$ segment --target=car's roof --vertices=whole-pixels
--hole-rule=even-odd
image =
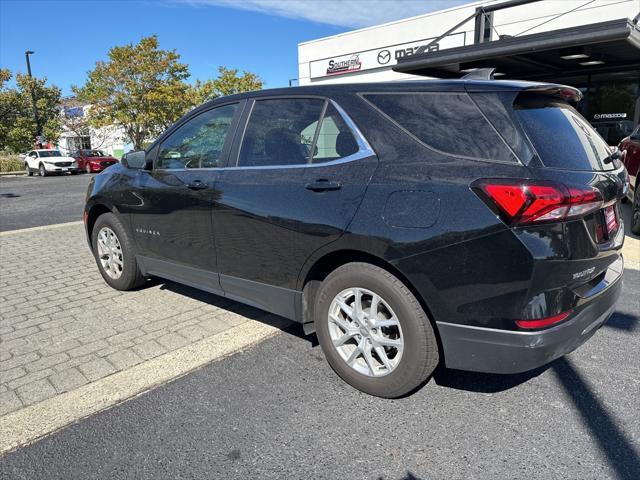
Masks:
[[[298,95],[305,96],[328,96],[353,93],[429,91],[517,91],[541,88],[572,88],[557,84],[511,80],[468,80],[456,79],[452,80],[434,79],[424,79],[419,77],[414,80],[393,81],[389,82],[347,83],[334,83],[313,84],[302,86],[257,90],[218,98],[206,103],[201,107],[232,101],[258,97],[279,96],[294,96]]]

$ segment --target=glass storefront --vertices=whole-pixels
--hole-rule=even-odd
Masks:
[[[614,146],[619,144],[620,140],[630,135],[638,123],[640,115],[640,80],[635,79],[631,80],[622,79],[618,80],[611,79],[597,82],[587,82],[587,86],[581,88],[584,97],[577,109],[582,113],[610,145]]]

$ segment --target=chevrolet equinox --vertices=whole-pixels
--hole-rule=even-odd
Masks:
[[[574,88],[555,84],[465,79],[311,86],[260,91],[219,98],[189,112],[144,151],[129,152],[123,160],[90,180],[84,216],[89,244],[104,280],[115,289],[128,290],[140,286],[148,276],[157,276],[236,300],[302,323],[305,333],[315,332],[329,364],[349,385],[375,396],[394,397],[406,395],[425,383],[439,363],[454,369],[509,374],[536,368],[572,351],[591,337],[613,312],[622,287],[624,229],[618,206],[628,187],[628,177],[618,157],[574,107],[581,94]]]

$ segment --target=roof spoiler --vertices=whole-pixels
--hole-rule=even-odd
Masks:
[[[579,102],[583,97],[581,91],[577,88],[564,85],[548,84],[542,84],[529,87],[523,89],[523,92],[557,97],[570,102]]]
[[[471,71],[462,77],[460,77],[464,80],[493,80],[494,78],[495,68],[491,67],[492,68],[476,68]]]

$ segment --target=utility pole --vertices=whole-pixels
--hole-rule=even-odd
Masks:
[[[40,141],[42,135],[42,131],[39,118],[37,106],[37,101],[35,91],[33,87],[33,83],[31,83],[31,93],[33,105],[35,124],[36,124],[36,137]],[[25,54],[28,75],[31,81],[33,79],[32,74],[29,56],[36,52],[28,50]]]

